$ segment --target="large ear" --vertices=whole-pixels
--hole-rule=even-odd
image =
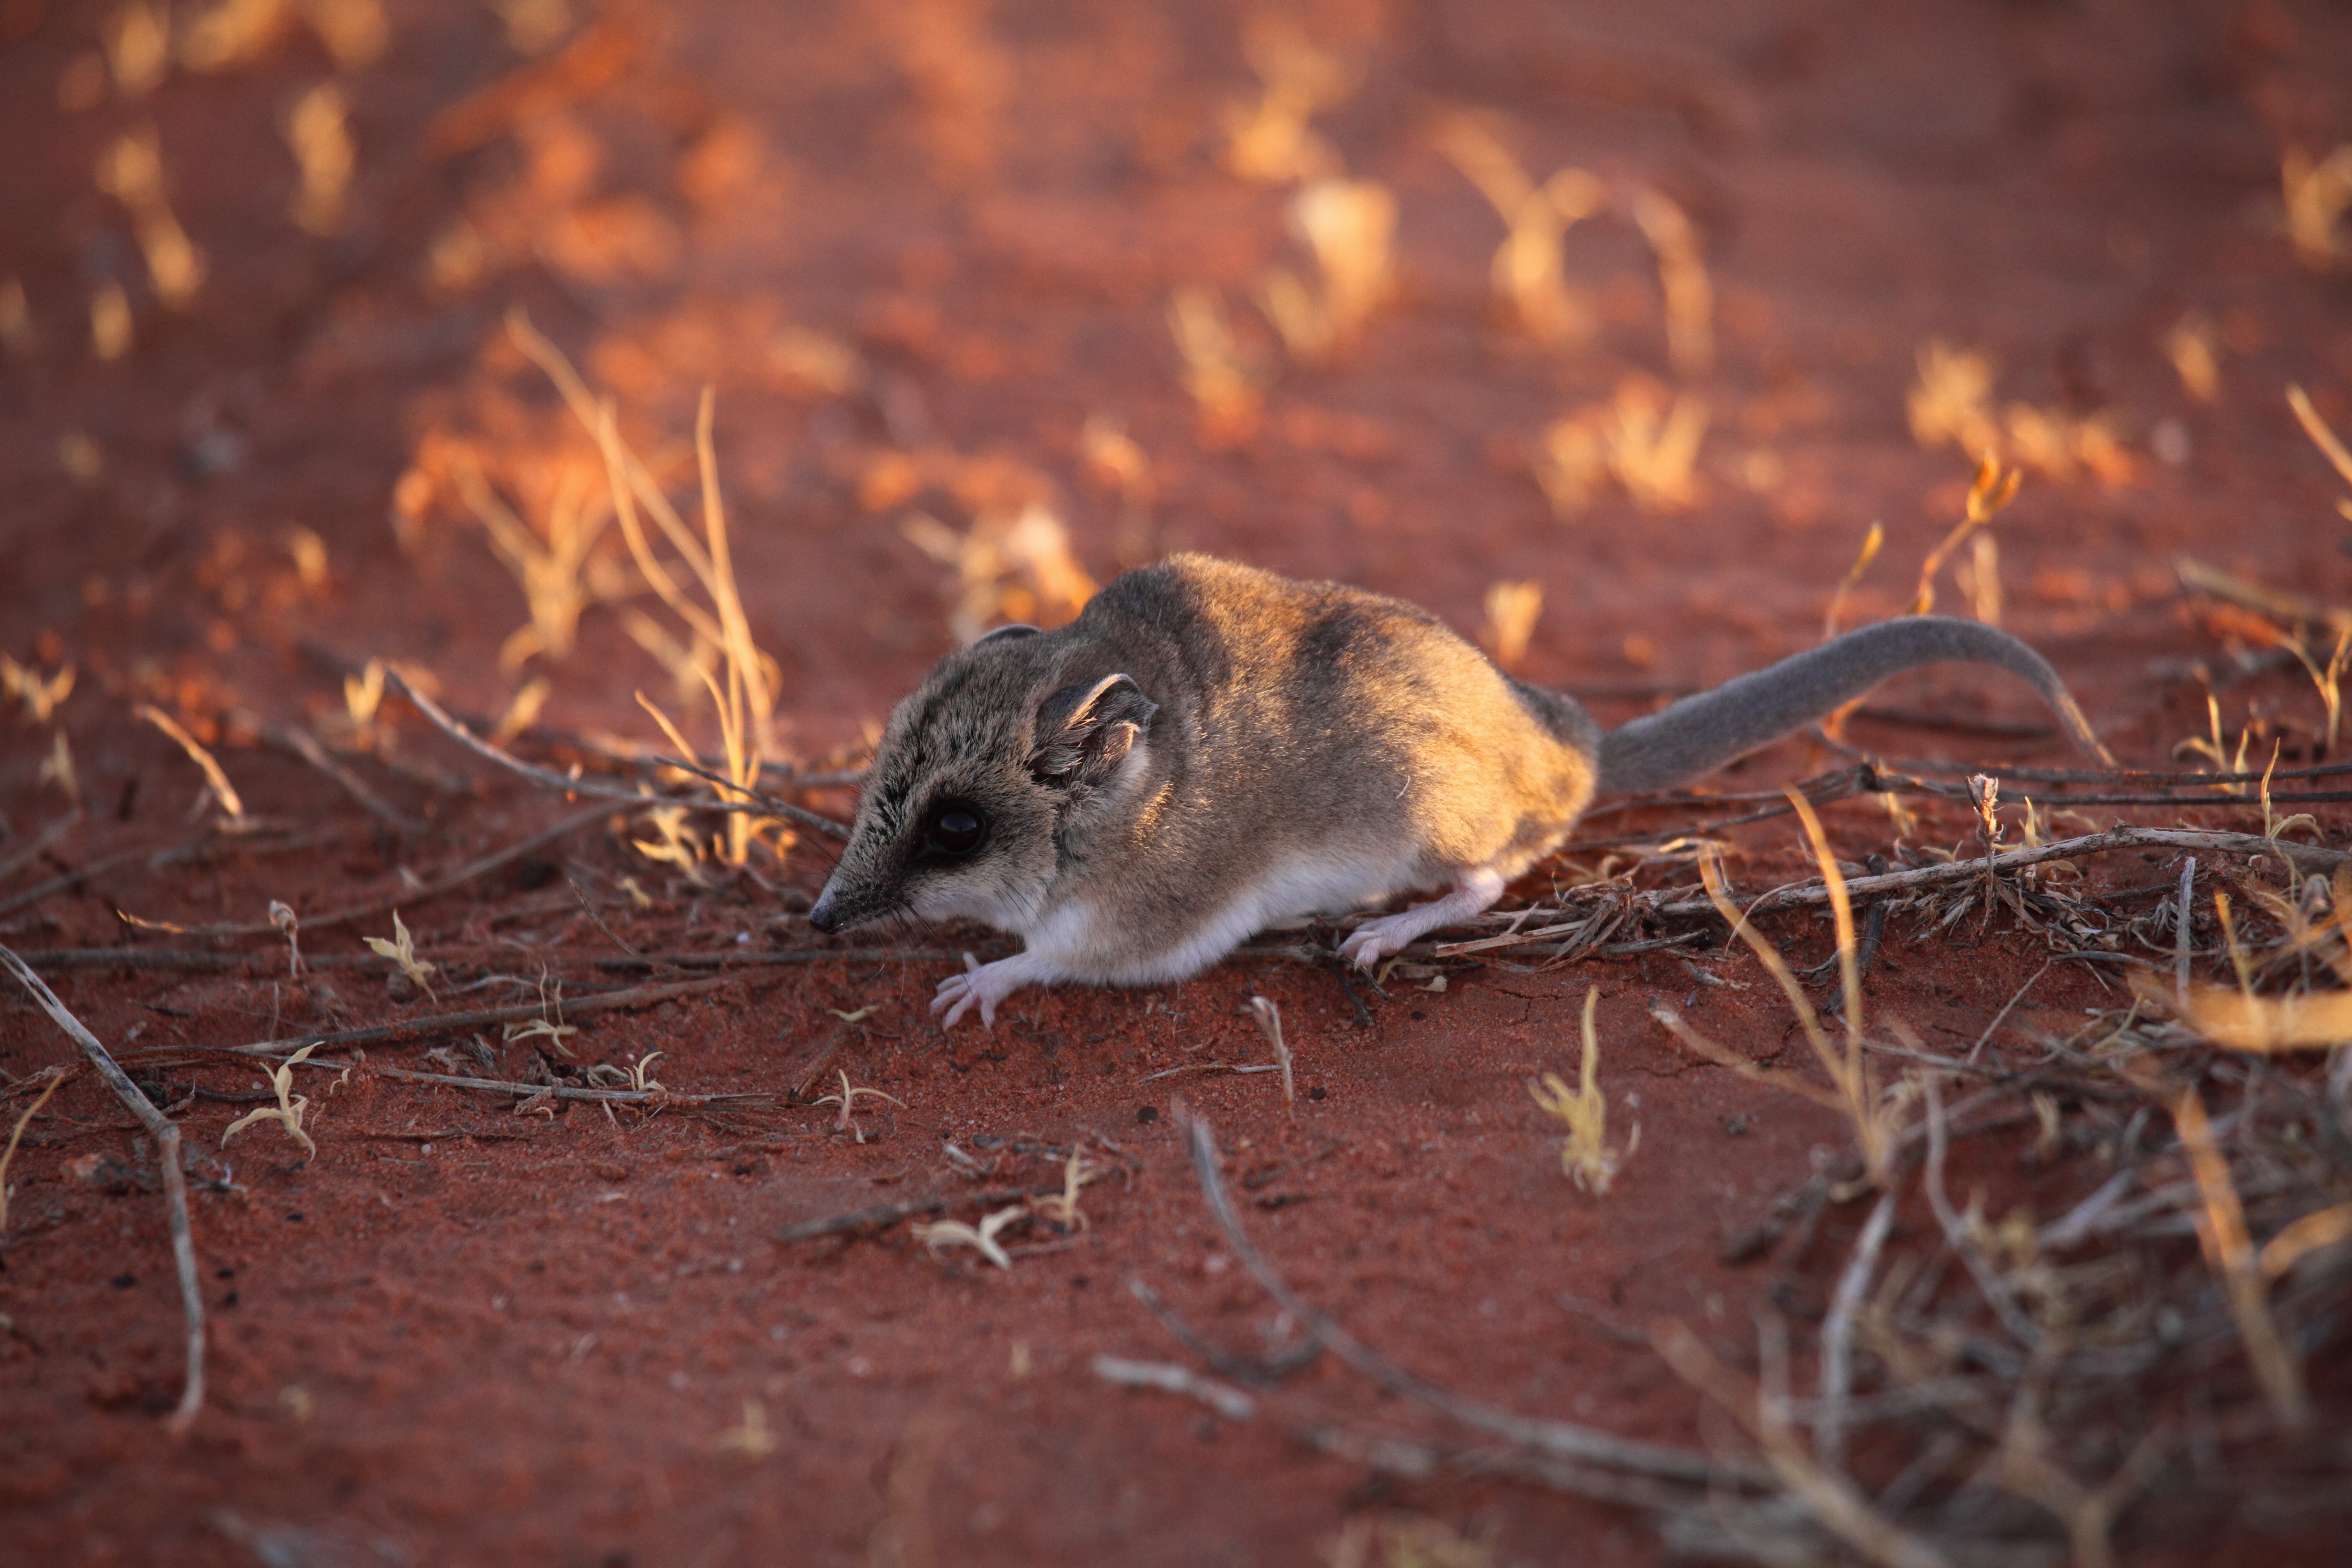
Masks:
[[[1039,634],[1039,627],[1026,624],[1008,624],[987,632],[976,639],[971,646],[976,647],[1002,641],[1008,641]]]
[[[1073,789],[1097,786],[1114,774],[1158,709],[1129,676],[1116,673],[1090,684],[1074,684],[1053,694],[1039,709],[1036,744],[1028,762],[1038,782],[1055,787]]]

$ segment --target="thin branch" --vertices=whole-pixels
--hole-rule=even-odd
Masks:
[[[279,1058],[308,1046],[332,1047],[445,1034],[458,1034],[505,1023],[541,1017],[549,1005],[541,1000],[504,1007],[429,1016],[341,1032],[299,1036],[226,1047],[168,1047],[163,1049],[178,1052],[202,1048],[216,1054],[241,1057]],[[567,1019],[648,1005],[740,983],[734,977],[719,976],[634,987],[562,999],[562,1014]]]
[[[436,729],[479,757],[549,788],[639,806],[680,805],[699,811],[726,814],[747,813],[777,816],[845,841],[851,835],[848,826],[794,804],[730,784],[726,786],[746,795],[742,801],[726,801],[645,795],[534,766],[482,740],[412,686],[396,669],[387,668],[386,683],[400,692]]]
[[[399,891],[362,905],[322,915],[302,915],[301,925],[306,932],[340,925],[383,913],[396,907],[412,908],[439,897],[610,816],[610,806],[600,805],[561,821],[537,834],[467,864],[414,891]],[[219,938],[278,935],[278,928],[269,921],[192,927],[143,920],[118,910],[119,917],[126,923],[141,929],[162,931],[177,935]]]
[[[165,1426],[176,1435],[185,1433],[201,1409],[205,1396],[205,1316],[189,1217],[185,1177],[181,1163],[181,1131],[131,1082],[106,1048],[56,996],[44,981],[7,947],[0,944],[0,966],[8,970],[29,992],[64,1032],[76,1042],[106,1083],[156,1141],[165,1191],[169,1228],[186,1321],[186,1372],[182,1398]]]
[[[1681,1480],[1743,1484],[1763,1479],[1756,1467],[1721,1463],[1685,1449],[1624,1439],[1595,1429],[1564,1422],[1523,1416],[1459,1396],[1399,1367],[1356,1339],[1328,1314],[1297,1293],[1243,1231],[1223,1181],[1213,1128],[1198,1116],[1186,1116],[1188,1139],[1196,1177],[1212,1214],[1238,1258],[1276,1302],[1341,1359],[1390,1391],[1429,1405],[1462,1424],[1552,1456]]]
[[[247,711],[232,714],[233,724],[252,731],[265,742],[294,754],[343,789],[352,798],[403,837],[418,837],[428,831],[431,825],[404,814],[377,795],[366,783],[332,756],[309,731],[299,726],[278,726]]]
[[[1822,1463],[1835,1468],[1842,1462],[1847,1403],[1852,1388],[1852,1354],[1855,1313],[1862,1303],[1895,1217],[1898,1195],[1891,1190],[1882,1197],[1855,1242],[1853,1256],[1835,1289],[1822,1332],[1820,1382],[1822,1408],[1814,1425],[1814,1447]]]

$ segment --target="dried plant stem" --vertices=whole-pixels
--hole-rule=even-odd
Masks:
[[[545,1096],[562,1100],[623,1104],[646,1104],[688,1108],[724,1103],[772,1103],[775,1097],[766,1093],[735,1093],[707,1095],[680,1094],[660,1089],[611,1089],[501,1080],[466,1076],[426,1073],[395,1068],[371,1065],[368,1070],[377,1076],[403,1081],[433,1084],[509,1094],[527,1100]]]
[[[201,1409],[205,1396],[205,1315],[190,1224],[185,1180],[181,1162],[181,1131],[131,1080],[106,1048],[57,997],[41,978],[11,950],[0,944],[0,963],[28,992],[66,1034],[77,1043],[98,1073],[156,1142],[166,1198],[168,1222],[186,1322],[186,1371],[182,1399],[165,1425],[174,1435],[185,1433]]]
[[[1814,1447],[1823,1463],[1834,1467],[1843,1461],[1846,1405],[1852,1387],[1852,1356],[1855,1315],[1863,1303],[1895,1215],[1898,1196],[1890,1191],[1882,1196],[1854,1244],[1853,1255],[1836,1287],[1822,1332],[1820,1382],[1821,1413],[1814,1426]]]
[[[2141,848],[2203,849],[2257,858],[2274,854],[2274,845],[2259,835],[2129,826],[2001,854],[1989,861],[1978,860],[1921,868],[1901,872],[1846,879],[1845,891],[1851,899],[1874,898],[1976,879],[1989,868],[1995,873],[2088,855]],[[1832,902],[1826,884],[1815,882],[1776,889],[1759,897],[1748,908],[1745,918],[1777,910],[1818,907]],[[1661,917],[1700,915],[1716,907],[1709,898],[1688,898],[1659,905],[1649,912]],[[2321,867],[2352,864],[2352,852],[2296,847],[2291,851],[2299,863]]]
[[[406,837],[417,837],[429,830],[429,824],[406,815],[380,796],[362,779],[328,752],[313,734],[299,726],[278,726],[251,713],[240,712],[233,716],[234,724],[250,729],[268,743],[291,752],[341,787],[346,794],[397,833]]]
[[[0,860],[0,880],[4,880],[39,857],[54,845],[82,818],[79,809],[76,808],[66,816],[47,826],[26,846]]]
[[[849,829],[844,825],[806,809],[731,783],[726,786],[746,795],[743,801],[710,801],[644,795],[616,786],[577,778],[530,764],[479,738],[428,698],[420,693],[394,669],[387,669],[386,683],[401,692],[432,725],[478,756],[544,786],[569,794],[642,806],[671,805],[713,813],[745,813],[780,816],[838,839],[847,839]]]
[[[468,863],[415,891],[397,892],[367,903],[324,914],[301,916],[302,930],[316,931],[381,914],[397,906],[414,907],[441,896],[610,816],[610,807],[600,805],[562,820],[535,835]],[[190,936],[226,938],[282,934],[276,923],[265,921],[193,926],[147,921],[118,911],[119,917],[133,927]]]
[[[2176,915],[2174,975],[2177,998],[2185,1005],[2189,994],[2193,944],[2191,923],[2193,912],[2193,887],[2197,866],[2195,857],[2184,860],[2179,878]]]
[[[443,1034],[457,1034],[506,1023],[525,1021],[544,1016],[545,1003],[536,1001],[504,1007],[429,1016],[352,1030],[268,1040],[234,1047],[210,1047],[222,1055],[278,1058],[307,1046],[333,1047]],[[741,984],[735,976],[678,981],[562,998],[562,1016],[570,1019],[646,1005]]]
[[[1928,1148],[1922,1185],[1949,1247],[1958,1256],[2008,1331],[2021,1344],[2032,1348],[2040,1342],[2039,1331],[2019,1308],[2011,1291],[1988,1262],[1949,1200],[1943,1178],[1948,1136],[1938,1088],[1933,1075],[1927,1075],[1924,1086]]]
[[[5,1150],[0,1152],[0,1237],[5,1237],[9,1200],[6,1175],[24,1132],[30,1122],[68,1076],[63,1068],[47,1069],[46,1085],[15,1125]]]
[[[1335,1354],[1390,1391],[1425,1405],[1463,1424],[1549,1456],[1685,1481],[1724,1484],[1751,1483],[1762,1478],[1751,1467],[1718,1462],[1698,1453],[1665,1446],[1636,1442],[1582,1426],[1518,1415],[1455,1394],[1400,1368],[1356,1339],[1328,1315],[1297,1293],[1243,1231],[1223,1181],[1213,1128],[1197,1115],[1184,1118],[1194,1172],[1210,1210],[1236,1256],[1271,1297]]]
[[[2174,1108],[2174,1119],[2204,1204],[2196,1226],[2209,1263],[2222,1281],[2251,1363],[2281,1422],[2292,1431],[2308,1427],[2314,1415],[2303,1375],[2270,1310],[2265,1277],[2247,1230],[2242,1206],[2225,1156],[2218,1147],[2200,1097],[2193,1088],[2184,1093]]]
[[[1948,1557],[1922,1540],[1905,1531],[1877,1512],[1853,1482],[1806,1452],[1774,1400],[1761,1397],[1757,1387],[1721,1361],[1678,1321],[1668,1320],[1653,1330],[1654,1347],[1679,1376],[1719,1405],[1755,1438],[1776,1476],[1822,1526],[1885,1568],[1948,1568]]]

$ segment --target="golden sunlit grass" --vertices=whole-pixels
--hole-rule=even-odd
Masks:
[[[1924,559],[1915,595],[1906,613],[1913,615],[1932,614],[1937,598],[1935,580],[1956,550],[1974,532],[1988,523],[2014,499],[2021,480],[2021,472],[2014,468],[2005,471],[1989,453],[1980,462],[1964,502],[1962,518]]]
[[[331,236],[341,226],[346,195],[357,155],[347,124],[345,102],[339,86],[331,81],[319,84],[298,100],[287,116],[282,131],[300,171],[300,182],[289,209],[294,221],[310,234]]]
[[[499,668],[510,675],[533,656],[566,658],[574,646],[580,616],[590,605],[619,590],[614,584],[600,594],[584,574],[596,545],[614,515],[611,490],[602,476],[580,467],[565,467],[559,472],[542,532],[525,524],[489,484],[471,450],[459,446],[450,454],[449,475],[460,499],[483,527],[495,552],[524,590],[531,622],[510,636],[500,647]]]
[[[2306,394],[2300,385],[2289,384],[2286,395],[2291,408],[2307,437],[2326,458],[2348,489],[2352,489],[2352,452],[2321,416]],[[2337,511],[2347,520],[2352,520],[2352,493],[2337,499]]]
[[[115,10],[101,30],[101,45],[118,92],[124,98],[141,97],[161,83],[170,65],[170,14],[167,6],[146,0],[132,0]]]
[[[1230,106],[1223,114],[1225,168],[1244,179],[1266,184],[1311,180],[1337,174],[1341,166],[1336,152],[1309,124],[1313,115],[1344,99],[1355,85],[1356,72],[1314,45],[1298,21],[1285,16],[1263,15],[1251,17],[1243,29],[1243,52],[1264,85],[1255,103]]]
[[[1643,188],[1633,199],[1632,216],[1655,253],[1664,297],[1670,363],[1685,377],[1702,377],[1712,370],[1714,356],[1713,319],[1714,297],[1697,231],[1679,205],[1659,192]]]
[[[2290,1430],[2308,1426],[2313,1413],[2301,1368],[2276,1325],[2267,1300],[2267,1281],[2249,1236],[2242,1203],[2227,1161],[2218,1148],[2200,1097],[2193,1089],[2185,1092],[2174,1108],[2174,1119],[2202,1199],[2202,1210],[2195,1215],[2198,1234],[2210,1268],[2221,1281],[2250,1359],[2279,1420]]]
[[[2199,402],[2211,404],[2218,400],[2220,390],[2220,364],[2221,347],[2219,332],[2211,321],[2200,312],[2192,311],[2182,317],[2166,335],[2163,346],[2185,389]]]
[[[1844,606],[1853,590],[1872,563],[1884,545],[1885,531],[1883,523],[1874,521],[1867,531],[1853,563],[1834,590],[1824,616],[1823,640],[1837,636],[1843,618]]]
[[[1856,932],[1844,879],[1811,804],[1796,790],[1785,792],[1801,820],[1828,894],[1834,922],[1842,989],[1843,1046],[1832,1044],[1809,998],[1777,948],[1749,923],[1729,900],[1718,858],[1710,853],[1699,860],[1702,880],[1719,914],[1748,945],[1787,996],[1814,1055],[1832,1082],[1827,1089],[1797,1074],[1760,1065],[1702,1036],[1664,1004],[1653,1004],[1653,1016],[1696,1054],[1750,1079],[1788,1090],[1844,1115],[1853,1127],[1872,1181],[1884,1186],[1891,1178],[1903,1110],[1902,1097],[1885,1094],[1864,1049]]]
[[[1999,457],[2034,468],[2059,481],[2070,480],[2085,471],[2110,487],[2127,483],[2137,470],[2137,461],[2124,445],[2124,418],[2116,410],[2100,410],[2083,417],[2016,401],[1997,411],[1992,401],[1996,373],[1990,356],[1979,351],[1961,351],[1937,339],[1920,349],[1917,380],[1906,395],[1906,412],[1913,437],[1923,447],[1951,444],[1973,458]]]
[[[774,731],[778,665],[753,642],[736,579],[725,510],[719,493],[714,437],[715,395],[706,386],[698,406],[695,436],[703,527],[699,539],[682,519],[649,469],[620,437],[612,401],[593,397],[571,364],[518,310],[508,317],[509,333],[518,346],[549,375],[574,416],[596,441],[604,461],[610,502],[633,561],[653,593],[691,635],[720,649],[721,670],[698,672],[715,710],[721,742],[721,787],[746,802],[755,798],[761,761],[778,750]],[[773,817],[733,812],[715,852],[730,866],[744,867],[753,845],[771,834],[779,857],[796,840],[787,826]],[[648,517],[677,560],[675,567],[656,551],[643,521]],[[646,703],[689,762],[696,754],[664,716]],[[681,851],[688,839],[664,828],[665,844]]]
[[[1500,581],[1490,585],[1484,597],[1485,627],[1481,641],[1497,665],[1507,670],[1515,670],[1525,655],[1541,611],[1543,595],[1539,583],[1529,581]]]
[[[961,642],[972,642],[995,621],[1058,626],[1076,615],[1097,587],[1075,557],[1066,529],[1050,508],[1034,502],[1014,511],[984,511],[965,533],[958,534],[927,514],[913,513],[901,523],[904,534],[928,555],[953,572],[955,602],[949,615],[950,628]]]
[[[1599,993],[1597,986],[1589,989],[1581,1017],[1582,1051],[1579,1089],[1571,1090],[1557,1074],[1547,1073],[1528,1084],[1530,1093],[1540,1109],[1565,1123],[1569,1131],[1560,1154],[1562,1171],[1579,1188],[1604,1196],[1622,1164],[1639,1148],[1640,1130],[1637,1123],[1622,1151],[1607,1147],[1606,1099],[1596,1083],[1599,1059],[1595,1018]]]
[[[1592,308],[1566,280],[1562,247],[1568,231],[1576,224],[1601,211],[1608,200],[1605,186],[1586,170],[1570,167],[1556,171],[1539,187],[1494,133],[1475,116],[1454,116],[1440,127],[1434,145],[1479,189],[1505,223],[1507,232],[1491,264],[1493,291],[1521,326],[1539,342],[1555,345],[1580,342],[1591,336],[1596,323]]]
[[[1672,395],[1648,376],[1627,376],[1609,404],[1590,405],[1551,423],[1529,455],[1531,471],[1561,520],[1570,520],[1590,505],[1603,479],[1613,479],[1643,510],[1662,515],[1687,510],[1698,500],[1697,461],[1710,417],[1706,400],[1686,393]]]
[[[77,679],[76,666],[64,664],[52,674],[43,675],[37,668],[22,665],[12,657],[0,653],[0,695],[22,707],[25,716],[34,723],[48,724],[58,709],[73,691]]]
[[[2287,233],[2295,255],[2304,265],[2315,270],[2329,270],[2339,265],[2352,249],[2337,228],[2347,207],[2352,207],[2352,143],[2338,146],[2324,159],[2315,160],[2301,148],[2290,148],[2283,156],[2281,174]]]
[[[160,143],[152,127],[142,127],[117,137],[99,161],[94,175],[99,188],[120,202],[129,214],[158,298],[173,308],[184,307],[201,287],[206,273],[205,258],[178,221],[165,198]],[[100,349],[100,358],[117,357]]]
[[[1169,326],[1182,362],[1181,383],[1197,407],[1204,438],[1213,443],[1246,428],[1255,419],[1262,402],[1261,378],[1257,368],[1234,338],[1222,300],[1214,289],[1189,285],[1175,291],[1169,310]]]
[[[1293,358],[1307,363],[1319,361],[1349,344],[1357,335],[1391,287],[1391,251],[1396,218],[1396,199],[1386,186],[1375,182],[1330,178],[1313,181],[1301,189],[1290,205],[1291,222],[1317,260],[1317,280],[1312,284],[1280,268],[1268,273],[1260,287],[1260,303]]]
[[[266,1121],[278,1121],[286,1135],[306,1150],[306,1163],[317,1159],[318,1146],[302,1124],[310,1102],[307,1097],[289,1095],[294,1068],[307,1061],[317,1047],[316,1044],[300,1047],[274,1069],[269,1082],[277,1099],[276,1105],[258,1108],[226,1127],[221,1141],[222,1147],[245,1129]]]
[[[242,824],[246,816],[243,803],[213,753],[173,719],[151,704],[141,703],[133,710],[136,716],[151,723],[181,746],[204,774],[209,795],[233,824]]]

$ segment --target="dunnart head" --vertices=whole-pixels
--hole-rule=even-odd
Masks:
[[[1072,816],[1103,798],[1108,786],[1141,763],[1154,705],[1126,674],[1065,671],[1066,642],[1025,626],[1003,628],[940,661],[920,688],[895,709],[869,773],[850,840],[809,918],[818,931],[831,931],[888,917],[974,918],[1003,930],[1024,931],[1041,915],[1057,868],[1056,836]]]

